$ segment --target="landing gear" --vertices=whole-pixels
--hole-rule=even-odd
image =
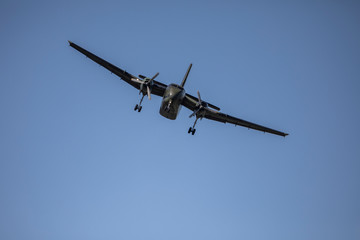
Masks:
[[[136,111],[141,112],[142,108],[141,104],[143,100],[145,95],[143,95],[140,101],[140,103],[135,105],[134,110],[134,111],[138,110]]]
[[[134,111],[138,110],[136,111],[141,112],[142,106],[139,106],[137,103],[134,109]]]
[[[172,101],[170,100],[168,104],[166,104],[168,105],[164,107],[164,111],[168,113],[169,113],[171,108],[170,108]]]
[[[193,136],[195,134],[196,130],[195,128],[190,127],[188,131],[189,135],[191,133]]]
[[[195,126],[197,122],[198,118],[199,117],[197,117],[192,128],[191,126],[188,131],[188,134],[192,133],[190,134],[194,135],[196,131]]]

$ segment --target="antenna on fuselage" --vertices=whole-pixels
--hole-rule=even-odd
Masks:
[[[182,82],[180,86],[183,87],[184,87],[186,81],[192,66],[192,62],[189,66],[187,71]]]

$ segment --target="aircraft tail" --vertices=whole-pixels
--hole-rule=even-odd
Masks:
[[[190,71],[192,66],[192,63],[191,63],[188,68],[183,80],[180,86],[183,87],[184,87],[185,84]]]

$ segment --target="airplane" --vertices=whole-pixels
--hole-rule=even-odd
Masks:
[[[135,105],[134,111],[141,112],[143,99],[146,95],[151,100],[151,95],[156,95],[162,97],[162,100],[159,113],[164,117],[172,120],[176,119],[181,108],[181,106],[184,106],[193,112],[189,117],[195,117],[195,121],[192,127],[188,128],[188,133],[194,135],[196,131],[195,127],[198,120],[204,118],[224,123],[229,123],[260,131],[286,137],[288,134],[234,117],[220,112],[220,108],[206,101],[202,100],[199,91],[197,93],[197,98],[185,92],[184,87],[190,71],[192,67],[192,64],[190,64],[184,77],[180,85],[174,83],[167,85],[157,81],[155,79],[159,74],[158,72],[151,78],[141,75],[135,76],[119,68],[97,56],[74,43],[68,40],[69,45],[92,60],[110,71],[132,86],[139,90],[139,95],[142,94],[139,104]]]

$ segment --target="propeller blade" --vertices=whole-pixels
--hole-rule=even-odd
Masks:
[[[159,72],[157,72],[151,79],[151,81],[155,79],[159,74]]]
[[[200,93],[201,92],[197,91],[199,103],[201,103],[202,102],[201,98]]]
[[[220,108],[216,106],[205,101],[203,102],[201,99],[200,93],[199,91],[197,92],[198,94],[199,105],[202,105],[207,108],[207,106],[212,108],[216,110],[216,111],[220,111]]]
[[[147,86],[147,94],[150,101],[151,99],[151,92],[149,86]]]

